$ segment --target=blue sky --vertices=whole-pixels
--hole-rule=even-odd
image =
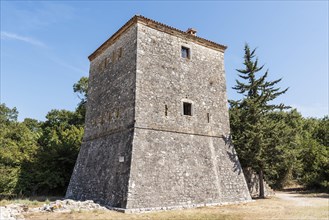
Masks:
[[[269,79],[283,78],[280,87],[290,88],[286,94],[280,97],[278,101],[296,107],[305,117],[322,117],[328,114],[328,11],[328,1],[231,1],[125,1],[1,1],[1,102],[10,107],[18,107],[19,119],[22,120],[27,117],[44,120],[47,113],[52,109],[63,109],[74,110],[79,100],[73,92],[72,85],[83,76],[88,76],[89,66],[88,56],[136,13],[183,30],[192,27],[196,28],[199,36],[228,46],[225,56],[225,65],[229,99],[239,98],[233,89],[237,75],[235,69],[243,67],[243,47],[247,41],[252,48],[257,47],[259,62],[269,69]]]

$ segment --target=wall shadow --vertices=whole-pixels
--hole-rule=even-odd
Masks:
[[[234,172],[238,172],[238,176],[239,175],[244,172],[243,171],[241,165],[239,161],[238,156],[234,148],[232,141],[232,137],[231,135],[225,136],[223,135],[222,137],[224,141],[225,145],[226,147],[227,145],[227,150],[226,152],[229,158],[233,164],[233,168]]]

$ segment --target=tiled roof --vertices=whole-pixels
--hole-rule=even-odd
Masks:
[[[109,46],[115,42],[121,35],[124,32],[132,25],[136,23],[141,23],[147,26],[166,33],[180,37],[189,39],[189,40],[201,45],[217,50],[224,52],[227,47],[227,46],[219,44],[209,40],[193,35],[183,31],[162,23],[156,21],[145,17],[140,15],[135,15],[107,40],[97,49],[88,57],[91,62],[94,59],[101,53]]]

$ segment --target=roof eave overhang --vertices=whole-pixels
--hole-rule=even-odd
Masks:
[[[193,35],[172,27],[139,15],[135,15],[107,40],[91,54],[88,58],[91,62],[93,60],[111,45],[127,30],[134,24],[139,23],[144,24],[144,25],[162,32],[179,37],[185,39],[187,39],[193,42],[212,49],[223,52],[224,53],[227,48],[227,46],[216,43]]]

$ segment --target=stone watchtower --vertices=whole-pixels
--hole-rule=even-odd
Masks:
[[[84,140],[65,197],[80,200],[90,199],[102,204],[127,211],[134,211],[208,205],[250,200],[249,192],[236,154],[232,146],[225,142],[230,132],[225,82],[224,57],[225,46],[195,36],[197,30],[191,29],[185,32],[141,16],[134,16],[111,37],[89,56],[90,65],[89,87]]]

